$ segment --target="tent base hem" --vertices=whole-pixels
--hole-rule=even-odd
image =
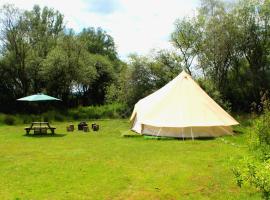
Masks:
[[[138,133],[143,135],[156,136],[161,136],[179,138],[204,138],[217,137],[225,135],[232,135],[234,134],[231,126],[221,126],[201,127],[158,127],[147,125],[143,124],[145,125],[138,126],[134,125],[132,130]]]

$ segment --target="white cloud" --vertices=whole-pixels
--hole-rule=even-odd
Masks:
[[[95,11],[91,10],[93,7],[93,3],[99,2],[95,0],[78,0],[74,1],[56,0],[0,0],[0,6],[6,3],[11,3],[22,9],[31,9],[35,3],[36,4],[53,8],[64,14],[67,27],[75,29],[78,33],[83,27],[95,26],[93,27],[101,27],[113,36],[119,53],[121,58],[126,58],[127,55],[131,53],[145,54],[154,48],[170,48],[169,37],[174,27],[174,21],[178,18],[186,16],[193,16],[195,12],[196,7],[199,3],[199,0],[134,0],[110,0],[110,7],[116,10],[103,9],[107,2],[103,0],[101,5],[97,6]],[[108,10],[111,12],[104,13]],[[111,5],[113,2],[115,6]]]

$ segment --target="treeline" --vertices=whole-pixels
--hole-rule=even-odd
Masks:
[[[86,28],[76,35],[72,29],[66,29],[63,15],[57,11],[45,7],[42,9],[38,6],[34,6],[31,11],[21,11],[11,5],[6,5],[1,9],[0,26],[1,41],[0,72],[0,110],[8,112],[14,110],[18,110],[20,105],[15,102],[17,98],[36,93],[43,92],[62,99],[61,105],[65,107],[75,107],[79,105],[103,104],[107,86],[116,80],[121,69],[125,64],[119,60],[113,38],[100,28]]]
[[[132,99],[136,102],[136,97],[142,97],[163,85],[169,80],[179,73],[179,68],[183,68],[194,77],[196,77],[201,86],[217,101],[225,108],[230,108],[234,111],[242,111],[249,112],[252,103],[260,104],[261,95],[270,89],[270,0],[241,0],[235,3],[228,3],[227,1],[213,0],[202,0],[201,5],[196,11],[195,17],[176,20],[175,25],[175,29],[171,35],[171,42],[176,49],[174,53],[160,53],[153,58],[137,57],[131,57],[130,68],[133,71],[125,84],[130,85],[128,94],[134,95]]]
[[[164,50],[154,51],[147,56],[130,55],[128,63],[122,62],[118,57],[113,38],[101,29],[87,28],[78,33],[65,28],[63,15],[57,11],[47,8],[40,9],[37,5],[30,11],[20,11],[9,5],[4,6],[1,12],[1,23],[0,92],[0,111],[9,111],[17,106],[14,99],[38,92],[44,92],[62,99],[64,108],[80,106],[97,105],[116,102],[127,105],[132,109],[133,105],[140,99],[160,88],[180,73],[183,68],[194,77],[209,94],[225,108],[230,108],[234,111],[249,111],[252,103],[259,103],[261,94],[270,89],[270,0],[240,0],[234,3],[218,0],[203,0],[194,17],[175,20],[175,29],[171,34],[170,41],[176,50],[168,51]]]

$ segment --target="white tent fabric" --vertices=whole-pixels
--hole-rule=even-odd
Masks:
[[[214,137],[223,135],[232,134],[232,130],[231,126],[239,124],[238,122],[219,106],[214,100],[209,97],[191,77],[184,71],[163,87],[155,92],[137,102],[132,113],[131,120],[133,122],[132,129],[134,131],[141,134],[186,138],[191,137]]]

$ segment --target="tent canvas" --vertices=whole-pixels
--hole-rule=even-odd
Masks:
[[[231,126],[240,124],[217,104],[213,99],[208,96],[206,92],[202,90],[198,84],[192,79],[190,75],[183,71],[175,78],[159,90],[140,100],[136,103],[131,117],[132,125],[132,130],[140,134],[175,137],[191,138],[198,137],[215,137],[224,135],[233,134]]]

